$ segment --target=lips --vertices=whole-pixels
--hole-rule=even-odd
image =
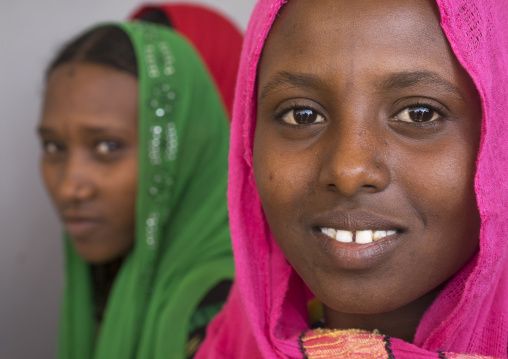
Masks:
[[[331,211],[313,218],[314,225],[312,227],[319,245],[327,256],[339,267],[350,269],[365,269],[374,265],[396,248],[408,228],[397,220],[381,215],[364,211]]]
[[[313,228],[319,228],[322,232],[335,239],[342,242],[358,242],[362,243],[362,240],[372,239],[370,242],[378,240],[383,237],[394,234],[393,231],[398,232],[403,232],[408,229],[399,221],[384,215],[380,215],[364,211],[332,211],[318,216],[313,219],[314,223]],[[349,238],[352,240],[347,240]]]
[[[70,236],[74,238],[82,238],[86,237],[94,232],[100,224],[100,220],[96,217],[88,215],[78,214],[71,215],[64,215],[63,220],[65,227]]]

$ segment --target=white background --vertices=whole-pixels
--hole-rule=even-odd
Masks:
[[[35,132],[44,88],[43,75],[45,68],[62,44],[96,22],[125,19],[140,2],[135,0],[18,0],[12,1],[0,0],[0,359],[35,358],[54,358],[56,354],[60,299],[63,281],[63,264],[60,234],[61,228],[40,180],[38,164],[40,149]],[[240,29],[245,30],[255,0],[202,0],[201,2],[221,11],[234,21]]]

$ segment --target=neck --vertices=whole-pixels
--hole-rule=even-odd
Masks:
[[[332,329],[359,329],[373,332],[377,330],[384,335],[401,339],[412,344],[419,324],[425,312],[432,303],[444,286],[441,286],[412,302],[404,306],[388,312],[369,314],[343,313],[323,305],[326,327]]]
[[[90,265],[91,274],[95,317],[97,325],[102,322],[103,317],[109,295],[117,274],[123,262],[124,256],[107,263]]]

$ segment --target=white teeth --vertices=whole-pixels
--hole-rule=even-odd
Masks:
[[[329,236],[329,237],[334,238],[336,237],[336,233],[337,231],[335,229],[331,228],[322,228],[322,232]]]
[[[340,242],[349,243],[354,241],[359,244],[366,244],[380,240],[382,238],[395,234],[396,232],[395,230],[381,231],[363,230],[354,232],[341,230],[337,230],[333,228],[321,228],[321,231],[328,236],[335,239]]]
[[[373,235],[373,240],[376,241],[386,236],[387,234],[387,232],[385,231],[375,231]],[[392,232],[396,232],[394,231],[389,231]]]
[[[371,243],[373,240],[373,232],[370,230],[367,230],[363,231],[356,231],[356,235],[355,242],[360,244],[364,244]]]
[[[335,239],[340,242],[344,242],[347,243],[349,242],[353,242],[353,233],[349,231],[337,230],[336,233]]]

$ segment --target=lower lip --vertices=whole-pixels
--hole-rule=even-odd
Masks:
[[[65,227],[67,231],[71,237],[76,238],[85,237],[89,235],[95,230],[98,225],[98,221],[92,220],[74,220],[65,222]]]
[[[395,248],[399,242],[400,233],[396,233],[382,238],[374,242],[366,244],[360,244],[353,242],[348,243],[340,242],[330,237],[319,231],[316,231],[315,234],[322,248],[327,256],[331,258],[332,262],[339,268],[351,270],[360,270],[367,269],[374,266],[385,259]]]

